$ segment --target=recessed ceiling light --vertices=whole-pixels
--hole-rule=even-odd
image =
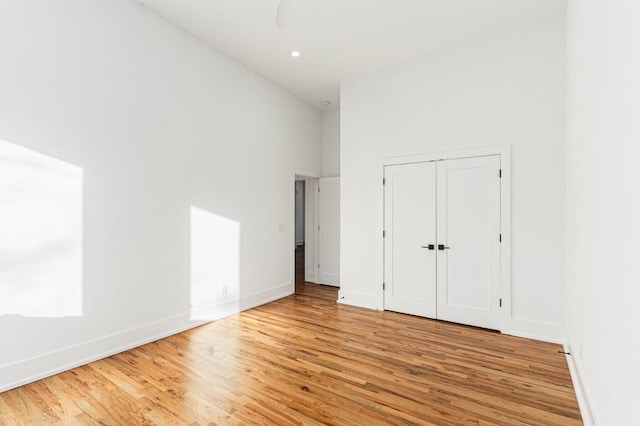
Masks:
[[[295,58],[300,57],[301,53],[299,51],[295,50],[291,52],[291,56]]]
[[[327,106],[331,104],[332,103],[328,100],[323,100],[319,103],[323,106]]]

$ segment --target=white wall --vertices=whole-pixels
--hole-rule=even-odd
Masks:
[[[335,109],[323,112],[322,117],[322,177],[335,177],[340,176],[340,109]]]
[[[562,17],[541,22],[470,45],[342,84],[341,89],[341,176],[342,180],[341,211],[341,302],[378,308],[382,307],[382,280],[376,265],[379,234],[377,230],[377,190],[382,181],[377,160],[382,157],[434,152],[512,143],[513,190],[512,315],[509,332],[559,341],[564,338],[565,310],[564,257],[565,231],[564,189],[565,85],[565,26]]]
[[[640,72],[640,3],[634,0],[578,0],[568,2],[568,70],[567,215],[568,323],[570,348],[579,374],[574,382],[586,393],[597,425],[625,425],[638,424],[637,404],[639,399],[640,365],[638,361],[640,346],[640,213],[640,120],[640,86],[638,76]]]
[[[0,390],[65,367],[189,327],[189,242],[191,205],[239,222],[241,239],[241,283],[239,308],[291,293],[291,214],[293,205],[291,179],[294,169],[320,175],[321,113],[155,17],[129,0],[31,0],[0,3],[0,138],[82,167],[84,176],[84,216],[83,315],[75,318],[28,318],[15,315],[0,316],[3,343],[0,352]]]

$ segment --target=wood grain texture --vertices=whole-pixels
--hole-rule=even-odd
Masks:
[[[152,424],[397,425],[576,425],[582,423],[565,359],[557,345],[503,335],[490,331],[389,312],[379,312],[335,304],[338,289],[300,282],[295,295],[198,328],[95,362],[0,395],[0,423],[11,425],[75,424],[140,425]]]

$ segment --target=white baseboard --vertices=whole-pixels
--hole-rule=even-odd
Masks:
[[[382,302],[378,296],[365,293],[354,292],[350,291],[340,290],[338,297],[338,303],[371,309],[380,310],[383,308]]]
[[[592,403],[592,399],[590,395],[586,380],[585,381],[582,365],[580,359],[577,355],[573,353],[571,343],[569,343],[564,346],[566,352],[571,354],[566,356],[574,388],[580,409],[584,426],[596,426],[600,424]]]
[[[3,366],[0,370],[0,393],[71,369],[169,336],[204,324],[204,322],[190,322],[188,314],[182,314],[127,330],[87,341]]]
[[[240,302],[239,311],[244,311],[279,299],[294,294],[295,288],[293,282],[285,284],[243,297]]]
[[[188,312],[109,335],[87,341],[6,365],[0,367],[0,393],[77,367],[187,330],[207,323],[212,321],[191,320]],[[293,294],[294,290],[292,283],[282,285],[243,297],[238,301],[228,301],[215,306],[216,320]],[[202,309],[213,309],[213,305]],[[202,312],[200,309],[194,313]]]
[[[191,321],[211,322],[234,314],[240,311],[240,301],[236,299],[209,304],[192,309],[190,316]]]
[[[518,318],[510,319],[503,326],[501,332],[505,334],[537,340],[560,344],[565,344],[565,337],[564,328],[560,325],[530,321]],[[363,293],[344,290],[340,290],[339,293],[338,303],[371,309],[384,310],[384,304],[382,294],[378,295],[367,293]]]
[[[565,334],[564,327],[559,324],[544,323],[517,318],[511,318],[502,328],[501,332],[505,334],[547,342],[561,344],[565,344]]]

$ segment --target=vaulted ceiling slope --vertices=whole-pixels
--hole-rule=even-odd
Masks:
[[[564,14],[566,5],[565,0],[142,0],[135,0],[159,16],[297,96],[321,109],[331,109],[339,103],[339,82],[393,65],[411,61],[421,57],[539,19]],[[296,59],[290,55],[293,50],[301,52]]]

